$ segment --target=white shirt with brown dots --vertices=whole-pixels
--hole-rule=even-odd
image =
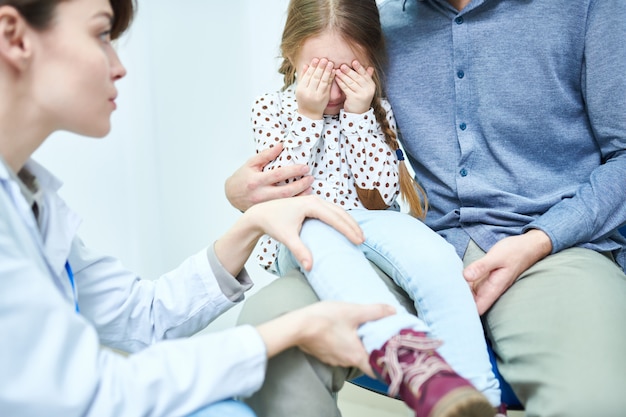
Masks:
[[[253,105],[252,124],[257,153],[282,142],[284,148],[278,158],[266,166],[265,170],[296,164],[309,165],[311,174],[315,179],[312,186],[313,193],[348,210],[354,208],[365,209],[357,194],[356,187],[367,190],[377,190],[387,206],[392,205],[399,193],[398,161],[395,154],[385,142],[385,136],[371,109],[361,115],[341,111],[337,116],[325,115],[322,120],[312,120],[298,113],[294,84],[284,91],[269,93],[259,97]],[[279,245],[267,235],[260,240],[257,258],[264,268],[271,269]],[[388,101],[382,99],[381,104],[386,111],[390,128],[396,131],[395,119]]]

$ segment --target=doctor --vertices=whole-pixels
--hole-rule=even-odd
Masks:
[[[218,333],[186,338],[207,326],[211,320],[243,299],[245,291],[252,285],[243,266],[258,238],[266,232],[284,243],[310,268],[312,257],[297,236],[304,218],[316,218],[337,228],[356,244],[364,240],[360,230],[344,211],[311,196],[259,204],[247,211],[223,237],[156,281],[142,280],[115,260],[87,248],[76,235],[80,220],[56,194],[61,183],[29,157],[53,131],[64,130],[98,138],[108,133],[116,95],[115,82],[126,74],[110,42],[122,33],[133,18],[133,0],[0,0],[0,199],[0,415],[5,416],[252,416],[251,410],[229,398],[251,394],[262,385],[268,358],[295,345],[330,364],[361,367],[368,372],[367,356],[355,332],[360,323],[390,314],[389,307],[380,305],[362,306],[322,302],[255,327],[243,326]],[[127,357],[103,346],[130,352]]]

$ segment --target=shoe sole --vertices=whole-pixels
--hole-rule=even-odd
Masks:
[[[440,399],[435,406],[428,417],[493,417],[497,414],[494,408],[481,393],[470,387],[461,387],[450,392]]]

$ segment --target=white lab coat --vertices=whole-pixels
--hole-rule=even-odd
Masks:
[[[257,331],[247,326],[186,338],[200,330],[243,297],[243,291],[250,286],[245,272],[235,279],[222,269],[211,250],[205,250],[189,258],[173,271],[154,281],[139,279],[113,258],[99,255],[85,247],[76,234],[80,220],[55,193],[61,184],[42,167],[29,160],[27,169],[36,175],[43,193],[38,225],[30,206],[20,191],[19,184],[0,159],[0,417],[143,416],[183,416],[205,405],[237,395],[247,396],[261,387],[266,367],[266,349]],[[73,269],[80,314],[75,313],[73,291],[64,265],[68,260]],[[221,275],[220,279],[230,279],[230,288],[239,288],[239,293],[224,295],[216,278]],[[132,353],[127,357],[102,346],[114,347]]]

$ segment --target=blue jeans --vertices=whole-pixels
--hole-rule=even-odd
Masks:
[[[245,404],[239,401],[231,400],[227,400],[212,404],[193,413],[186,417],[256,417],[256,414]]]
[[[362,228],[367,240],[360,246],[353,245],[341,234],[321,221],[310,219],[303,224],[301,238],[313,254],[313,266],[310,272],[303,271],[320,299],[360,303],[387,303],[396,309],[396,315],[363,324],[358,331],[368,353],[379,348],[394,335],[407,328],[425,332],[430,336],[444,342],[438,351],[456,372],[473,383],[495,406],[500,405],[500,390],[489,360],[483,329],[470,289],[462,275],[463,264],[452,245],[417,219],[396,211],[350,210],[349,212]],[[370,260],[394,280],[414,301],[418,317],[408,312],[395,298],[371,267]],[[299,266],[289,251],[281,245],[277,258],[277,273],[282,276],[291,269]]]

